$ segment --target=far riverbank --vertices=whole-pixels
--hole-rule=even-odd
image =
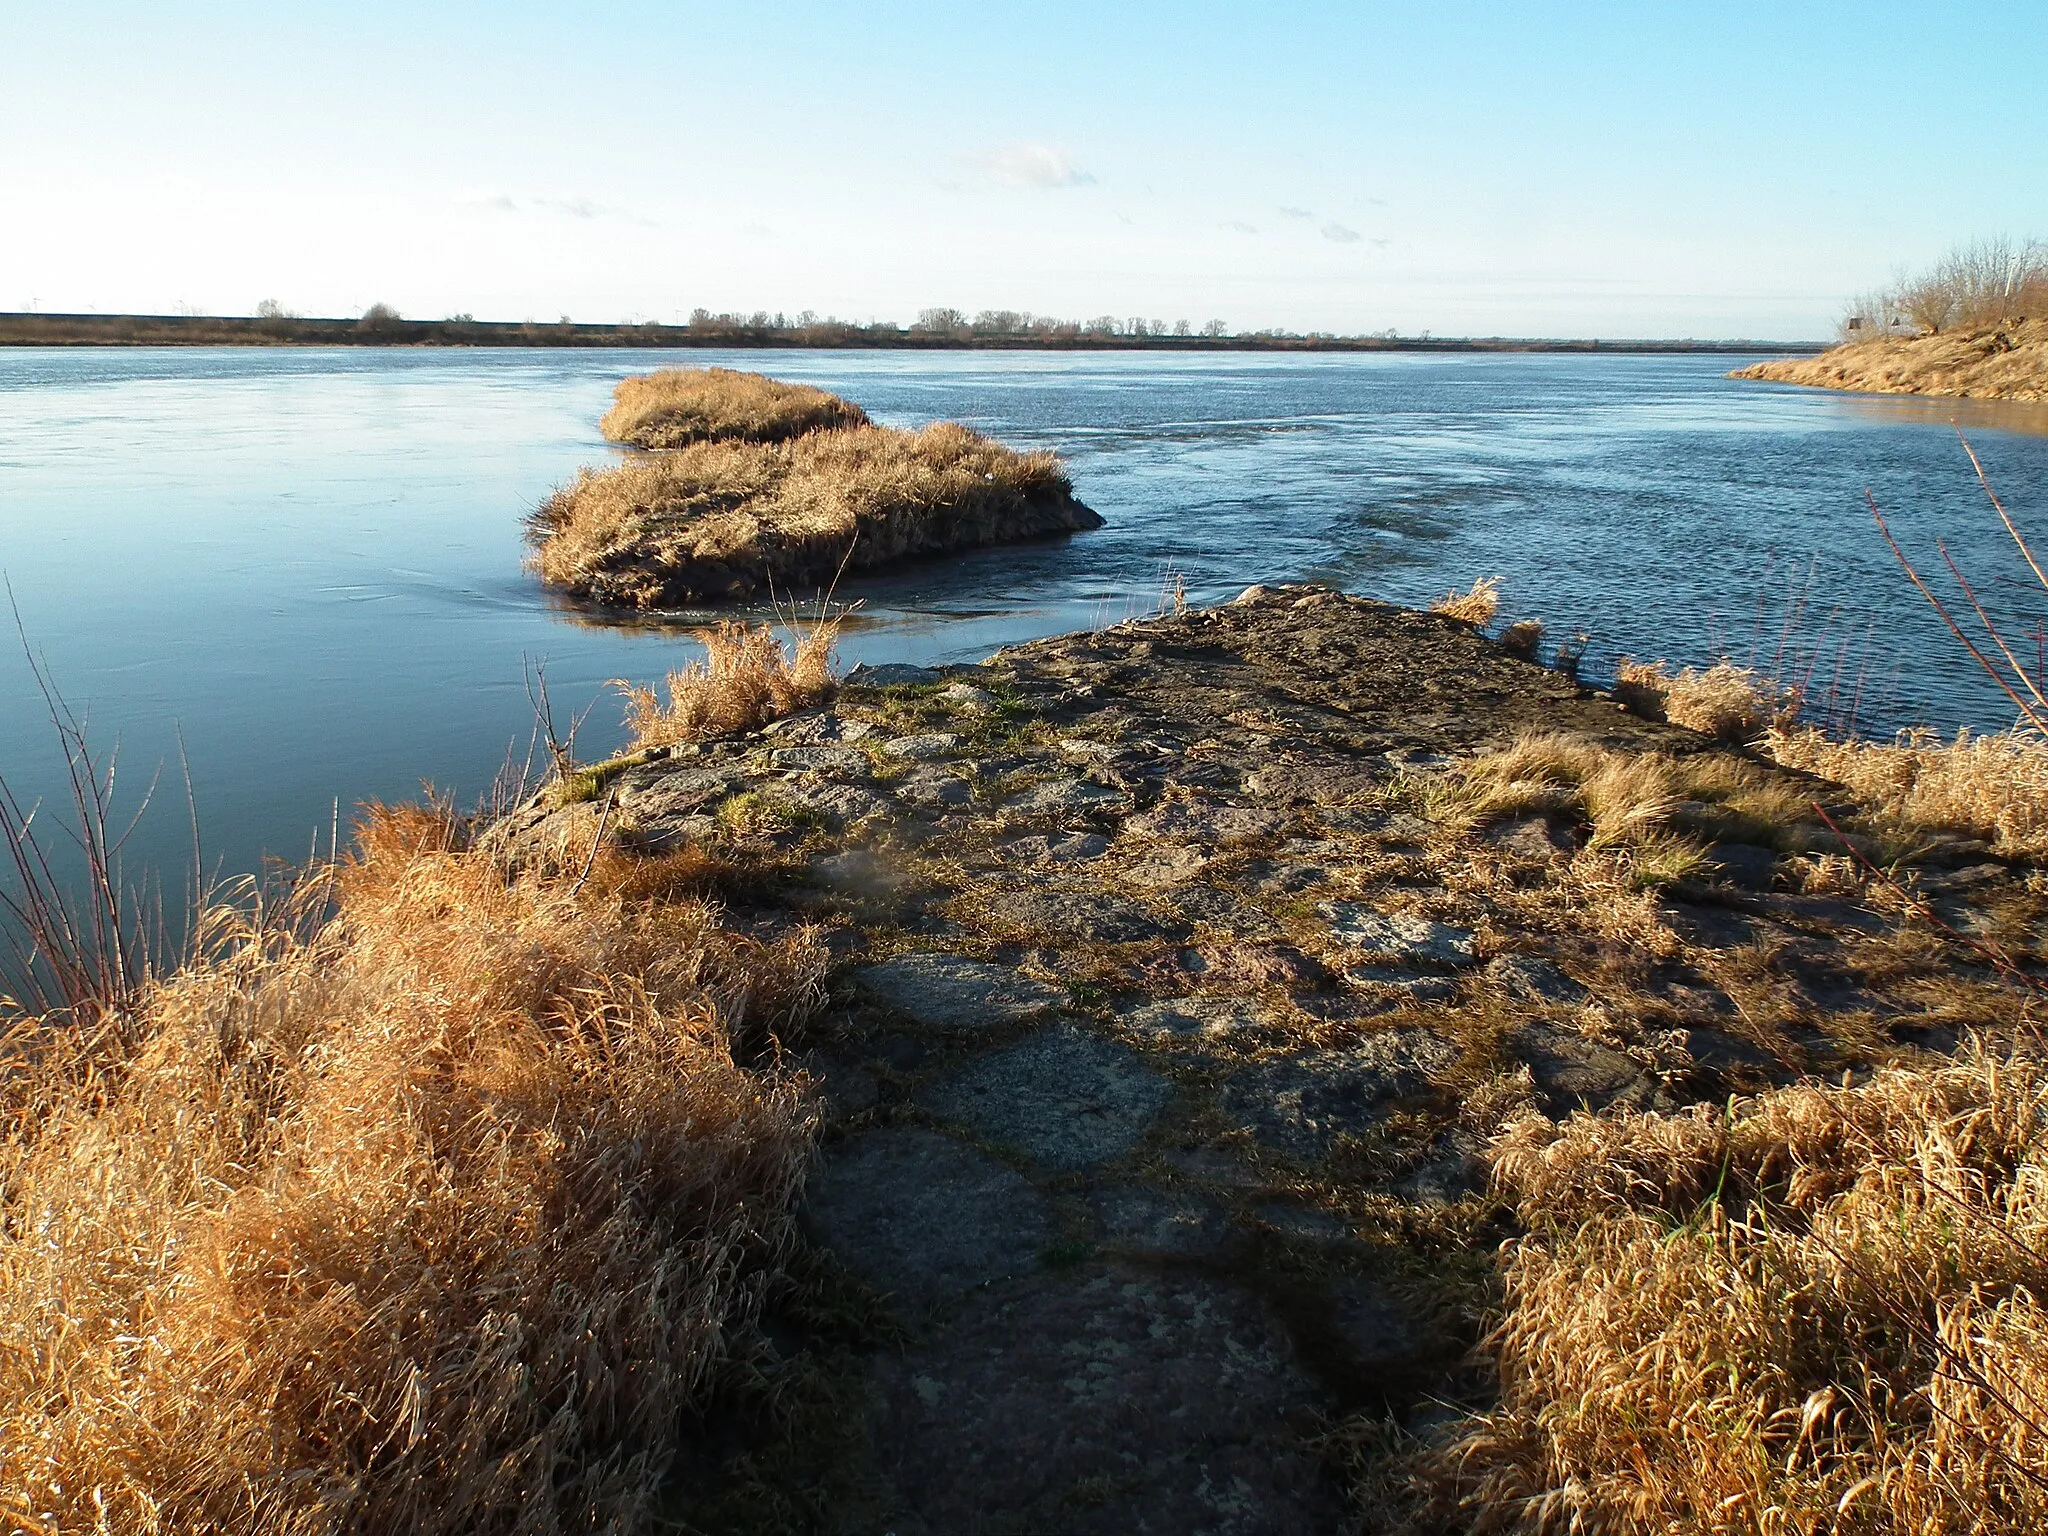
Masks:
[[[985,333],[966,328],[937,332],[888,323],[786,322],[783,317],[718,316],[688,324],[536,322],[229,316],[80,315],[0,312],[0,346],[407,346],[560,348],[741,348],[1043,351],[1545,353],[1588,354],[1727,354],[1820,352],[1825,343],[1757,340],[1481,338],[1382,335],[1348,336],[1267,332],[1220,335],[1177,335],[1158,330],[1112,333],[1086,326],[1060,326],[1043,332]]]

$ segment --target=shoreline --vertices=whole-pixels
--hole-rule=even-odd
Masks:
[[[2036,404],[2048,401],[2048,320],[2020,322],[1910,337],[1886,337],[1838,345],[1816,355],[1767,361],[1731,372],[1727,377],[1780,383],[1845,392],[1937,399],[1964,399]]]
[[[68,315],[0,312],[0,347],[246,346],[692,349],[1160,352],[1556,353],[1590,355],[1678,355],[1817,354],[1826,343],[1758,340],[1364,337],[1275,335],[1199,336],[976,336],[938,335],[879,327],[702,328],[685,325],[443,321],[397,321],[366,331],[356,319],[266,319],[255,317]]]
[[[1363,1505],[1397,1512],[1497,1475],[1625,1511],[1637,1485],[1609,1444],[1544,1440],[1546,1417],[1591,1401],[1498,1353],[1498,1323],[1588,1355],[1624,1402],[1671,1392],[1669,1362],[1793,1416],[1812,1385],[1698,1335],[1700,1309],[1587,1277],[1567,1285],[1595,1324],[1627,1299],[1651,1337],[1614,1343],[1527,1304],[1526,1277],[1579,1262],[1584,1234],[1648,1226],[1671,1263],[1742,1263],[1746,1235],[1674,1249],[1653,1180],[1669,1176],[1677,1204],[1780,1200],[1802,1125],[1918,1097],[1958,1115],[2039,1064],[2011,1041],[2030,1009],[1982,955],[2007,942],[2038,977],[2038,855],[1883,824],[1833,784],[1652,718],[1454,617],[1295,584],[1007,647],[977,664],[863,667],[738,725],[562,769],[511,811],[466,822],[424,806],[368,811],[329,927],[232,943],[170,978],[114,1058],[52,1081],[26,1188],[78,1217],[31,1229],[44,1263],[12,1270],[0,1368],[27,1370],[54,1351],[85,1385],[0,1427],[158,1435],[148,1393],[108,1401],[109,1359],[184,1394],[189,1443],[254,1447],[213,1479],[167,1486],[143,1457],[118,1456],[117,1506],[186,1513],[257,1490],[316,1508],[346,1460],[349,1497],[373,1501],[452,1468],[498,1468],[537,1431],[459,1373],[481,1351],[540,1382],[516,1407],[602,1394],[608,1412],[560,1431],[557,1523],[658,1498],[704,1529],[785,1530],[790,1503],[833,1513],[825,1529],[1232,1530],[1343,1532]],[[392,1405],[432,1378],[405,1448],[341,1392],[222,1391],[205,1376],[229,1314],[191,1305],[177,1255],[196,1248],[233,1274],[275,1264],[282,1218],[232,1219],[276,1186],[321,1264],[247,1296],[231,1325],[258,1342],[251,1381],[287,1374]],[[1529,1153],[1552,1146],[1650,1212],[1594,1210],[1553,1231]],[[1835,1389],[1940,1377],[1911,1336],[1843,1349]],[[426,1322],[417,1337],[364,1328],[310,1365],[300,1338],[337,1300]],[[462,1483],[461,1529],[533,1507],[527,1481],[481,1472]],[[154,1127],[209,1123],[231,1103],[210,1179],[162,1193],[192,1150]],[[1820,1292],[1789,1322],[1801,1361],[1860,1335]],[[1816,1199],[1912,1161],[1851,1143]],[[101,1327],[54,1335],[37,1320],[75,1294],[108,1295]],[[393,1190],[436,1190],[435,1206],[388,1241]],[[1674,1442],[1634,1472],[1684,1479],[1703,1448]],[[36,1471],[79,1507],[102,1486],[51,1459]],[[633,1477],[593,1492],[575,1479],[628,1447]],[[1488,1434],[1502,1414],[1532,1426],[1519,1442]],[[1882,1399],[1894,1438],[1926,1438]],[[1951,1274],[1909,1249],[1903,1275]],[[280,1087],[249,1063],[293,1060]],[[1963,1270],[1936,1305],[1985,1283]],[[681,1275],[695,1311],[663,1304]]]

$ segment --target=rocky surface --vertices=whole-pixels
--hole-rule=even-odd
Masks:
[[[1458,811],[1459,765],[1531,731],[1565,731],[1619,751],[1725,752],[1501,650],[1458,623],[1309,588],[1281,588],[1214,609],[1024,645],[970,669],[857,669],[833,704],[753,737],[683,747],[620,778],[610,836],[657,859],[692,850],[729,871],[730,918],[769,939],[813,923],[838,959],[830,1020],[805,1057],[829,1121],[803,1219],[844,1313],[872,1319],[849,1335],[820,1334],[816,1296],[793,1310],[791,1358],[829,1383],[829,1431],[792,1435],[765,1480],[782,1500],[808,1489],[802,1520],[757,1492],[737,1528],[918,1532],[1295,1532],[1345,1529],[1343,1490],[1316,1437],[1347,1414],[1422,1413],[1456,1392],[1484,1296],[1462,1254],[1489,1253],[1501,1236],[1481,1152],[1505,1118],[1666,1106],[1857,1064],[1940,1034],[1942,1004],[1851,981],[1897,925],[1852,894],[1803,890],[1797,860],[1729,847],[1682,884],[1645,889],[1564,814],[1475,817]],[[533,805],[498,832],[508,852],[589,845],[591,808]],[[1966,872],[1928,867],[1929,886],[1984,891]]]

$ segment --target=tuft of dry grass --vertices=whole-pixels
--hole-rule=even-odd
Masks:
[[[1451,796],[1475,820],[1528,812],[1562,813],[1591,825],[1590,846],[1678,854],[1703,851],[1698,838],[1741,840],[1795,852],[1820,830],[1804,787],[1732,755],[1710,751],[1678,756],[1657,753],[1612,751],[1570,733],[1521,735],[1509,748],[1473,759],[1461,771]]]
[[[542,1532],[646,1529],[675,1445],[756,1306],[756,1276],[783,1244],[813,1125],[798,1083],[736,1062],[735,1030],[793,1030],[816,1005],[823,958],[811,945],[764,947],[725,931],[703,901],[647,898],[646,860],[592,859],[579,879],[507,878],[440,812],[371,808],[352,857],[323,872],[296,926],[215,912],[212,958],[147,987],[118,1043],[14,1016],[0,1061],[8,1135],[0,1154],[0,1513],[20,1532]]]
[[[2048,1528],[2048,1069],[2035,1057],[1978,1046],[1933,1069],[1885,1068],[1859,1087],[1808,1085],[1682,1113],[1520,1120],[1494,1146],[1495,1175],[1531,1235],[1509,1248],[1503,1318],[1482,1349],[1498,1371],[1499,1402],[1411,1463],[1426,1528],[1484,1532],[2026,1533]]]
[[[725,622],[699,635],[707,652],[705,660],[668,675],[665,685],[668,700],[663,704],[654,688],[616,681],[627,701],[627,722],[637,750],[753,730],[792,711],[823,702],[837,689],[831,658],[842,621],[826,619],[804,626],[788,645],[772,626]]]
[[[908,557],[1098,526],[1101,519],[1072,499],[1070,482],[1052,452],[1020,454],[954,423],[937,423],[913,434],[870,426],[814,433],[783,443],[706,442],[579,475],[548,498],[527,522],[534,569],[550,584],[601,602],[646,608],[745,597],[773,584],[794,588],[824,585],[842,569],[864,569]]]
[[[1975,735],[1965,730],[1947,741],[1926,730],[1907,731],[1890,743],[1833,740],[1818,730],[1773,728],[1761,744],[1776,761],[1838,783],[1884,821],[1900,829],[1957,832],[1984,838],[2009,853],[2032,855],[2048,852],[2048,739],[2031,730]]]
[[[1703,671],[1689,666],[1673,675],[1662,661],[1644,663],[1624,657],[1618,665],[1614,696],[1635,712],[1729,742],[1749,742],[1768,729],[1788,727],[1797,717],[1804,702],[1802,690],[1776,682],[1753,669],[1722,660]]]
[[[865,411],[850,401],[811,386],[790,384],[756,373],[713,367],[704,369],[664,369],[623,379],[615,388],[613,405],[600,420],[600,430],[608,440],[647,449],[672,449],[707,441],[781,442],[811,432],[871,425]]]
[[[1454,589],[1432,605],[1429,611],[1478,628],[1492,621],[1498,611],[1500,577],[1483,577],[1475,580],[1468,590],[1461,592]]]

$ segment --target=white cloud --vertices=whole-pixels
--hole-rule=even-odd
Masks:
[[[1069,153],[1057,147],[1029,142],[1018,142],[993,148],[968,157],[971,164],[986,178],[1002,186],[1023,189],[1041,189],[1090,185],[1096,181],[1094,175],[1078,167]]]
[[[1346,244],[1358,242],[1362,237],[1359,232],[1343,225],[1335,223],[1328,223],[1322,226],[1321,233],[1325,239]]]
[[[1277,210],[1281,216],[1291,219],[1304,220],[1313,219],[1313,213],[1309,209],[1293,206],[1282,206]]]
[[[1256,235],[1258,232],[1257,227],[1243,220],[1231,220],[1225,222],[1222,227],[1247,235]]]
[[[458,194],[455,200],[459,205],[506,213],[541,212],[587,221],[602,218],[617,218],[644,223],[627,210],[598,203],[586,198],[516,198],[507,194],[471,191]]]

